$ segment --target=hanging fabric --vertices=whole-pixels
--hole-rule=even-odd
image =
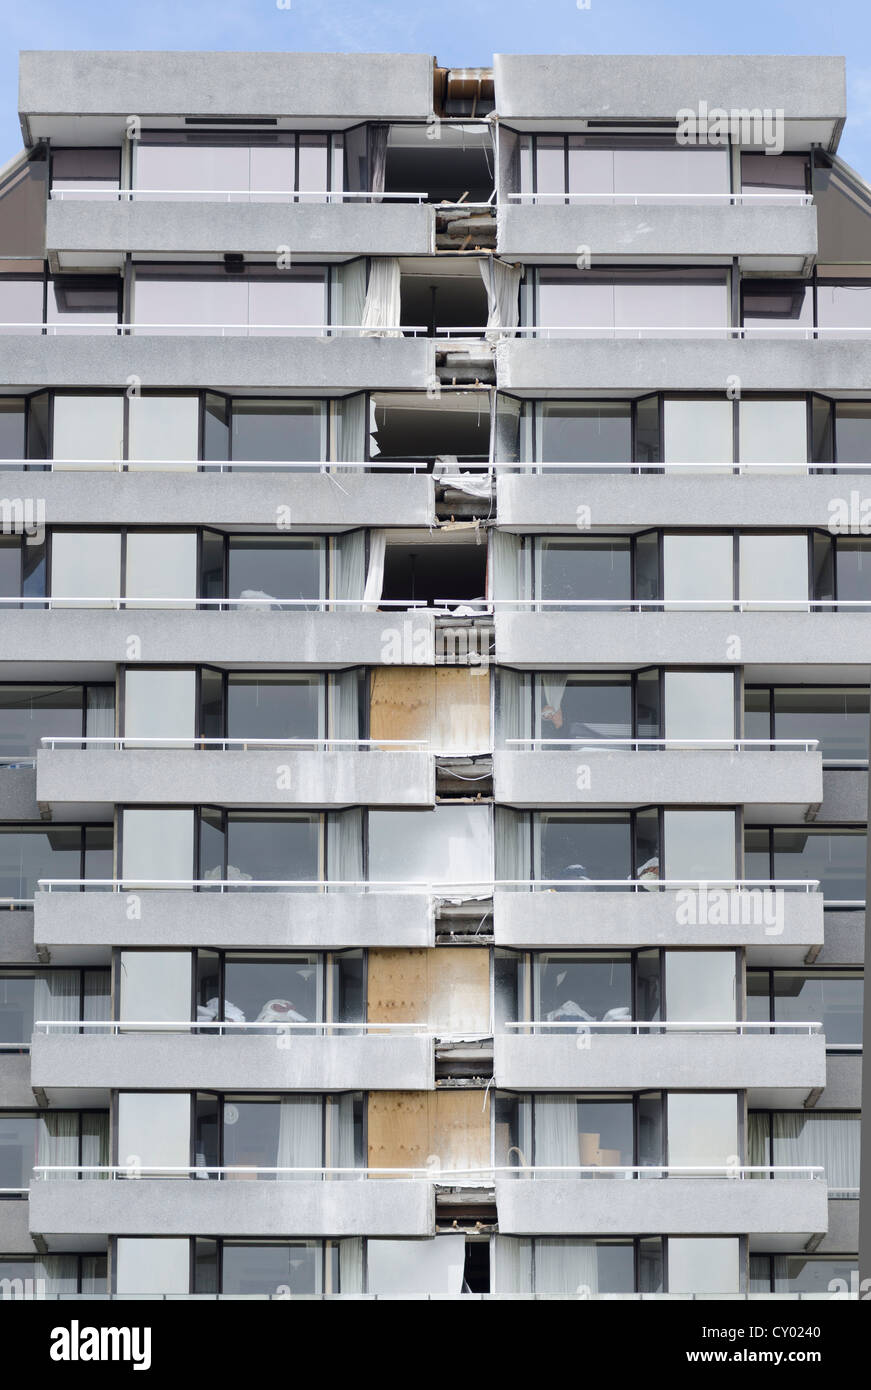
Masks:
[[[389,126],[385,124],[374,124],[369,127],[369,155],[370,177],[369,186],[373,196],[371,201],[376,202],[382,201],[381,196],[385,190],[387,152],[389,132]]]
[[[399,327],[401,312],[401,274],[399,260],[394,257],[381,257],[371,259],[365,304],[361,321],[361,336],[403,337]]]
[[[368,611],[375,611],[382,596],[386,554],[386,530],[372,530],[369,534],[369,558],[365,586],[363,593],[364,609]]]
[[[513,336],[519,322],[519,292],[521,268],[509,265],[493,256],[489,256],[479,262],[480,271],[486,290],[488,303],[487,340],[493,342]]]

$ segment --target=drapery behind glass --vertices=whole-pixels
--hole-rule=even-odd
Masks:
[[[320,1168],[322,1161],[322,1100],[317,1096],[295,1096],[280,1100],[280,1107],[278,1147],[276,1166],[280,1168]],[[280,1179],[316,1180],[319,1174],[313,1171],[278,1174]]]

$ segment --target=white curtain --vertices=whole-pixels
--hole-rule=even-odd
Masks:
[[[342,1240],[338,1242],[339,1250],[339,1274],[340,1286],[339,1293],[344,1294],[358,1294],[363,1292],[363,1245],[362,1238],[356,1237]]]
[[[530,880],[531,874],[530,839],[528,817],[512,808],[496,805],[494,819],[495,857],[495,872],[497,880]]]
[[[361,392],[340,400],[336,407],[337,439],[337,464],[363,462],[365,451],[366,419],[366,395]],[[340,472],[358,472],[354,469],[345,470],[338,466],[333,471]]]
[[[105,1021],[109,1019],[111,998],[109,972],[105,970],[91,970],[84,973],[84,994],[83,1021]],[[106,1030],[82,1028],[83,1033],[91,1032],[106,1036]]]
[[[357,336],[355,327],[362,323],[366,297],[366,257],[361,257],[336,267],[334,281],[335,299],[332,317],[333,322],[350,331],[347,336]],[[345,336],[341,331],[337,336]]]
[[[78,1166],[78,1112],[60,1111],[39,1115],[37,1146],[37,1165]],[[75,1180],[76,1173],[53,1173],[45,1176],[51,1179]]]
[[[402,333],[399,327],[401,310],[400,284],[401,276],[399,260],[394,257],[381,257],[371,259],[365,303],[361,321],[361,336],[376,336],[401,337]]]
[[[328,822],[328,881],[359,882],[363,877],[363,844],[362,811],[359,807],[330,814]]]
[[[493,528],[490,532],[490,597],[499,600],[507,600],[528,596],[521,565],[522,550],[520,537],[509,532]]]
[[[494,1242],[494,1291],[498,1293],[529,1293],[533,1292],[532,1279],[532,1243],[531,1239],[503,1236],[497,1236]]]
[[[358,739],[360,735],[360,694],[361,678],[357,668],[335,673],[331,680],[331,717],[330,736],[339,739]]]
[[[382,195],[385,189],[386,163],[389,128],[386,124],[376,124],[369,127],[369,187],[373,195]],[[381,201],[380,196],[374,196],[371,201],[376,202]]]
[[[498,669],[497,702],[498,745],[503,747],[508,739],[529,737],[531,725],[528,679],[527,674],[505,667]]]
[[[334,566],[333,593],[335,598],[345,600],[360,600],[363,594],[366,577],[366,534],[364,530],[359,529],[342,533],[335,537],[333,552]],[[356,611],[343,604],[339,611]]]
[[[552,672],[542,677],[542,688],[546,707],[556,714],[561,714],[562,701],[567,681],[567,672]],[[561,724],[553,724],[554,737],[565,737],[566,733]]]
[[[597,1262],[597,1250],[593,1241],[557,1239],[537,1239],[535,1243],[535,1292],[540,1293],[583,1293],[588,1296],[598,1293]]]
[[[383,586],[386,551],[386,530],[371,530],[369,534],[369,556],[365,587],[363,592],[364,606],[368,606],[370,610],[376,608],[381,598]]]
[[[85,1114],[82,1118],[82,1166],[104,1166],[110,1163],[108,1114]],[[104,1173],[89,1175],[93,1179],[107,1179],[110,1175]]]
[[[390,1240],[370,1239],[367,1244],[368,1290],[369,1294],[427,1294],[442,1293],[459,1295],[462,1289],[465,1254],[465,1235],[448,1234],[425,1240]]]
[[[82,1256],[82,1267],[81,1290],[83,1294],[99,1293],[105,1290],[106,1281],[104,1264],[100,1256]]]
[[[522,402],[517,398],[497,393],[491,421],[490,452],[491,461],[502,462],[517,462],[519,455],[519,425]]]
[[[280,1112],[278,1151],[276,1164],[279,1168],[320,1167],[322,1163],[322,1100],[316,1096],[296,1096],[282,1099],[279,1106]],[[296,1174],[282,1174],[281,1178],[297,1178],[304,1181],[316,1181],[319,1176],[317,1172],[310,1171]]]
[[[72,1020],[79,1021],[79,979],[78,972],[70,971],[51,971],[34,979],[34,1022]],[[51,1028],[51,1034],[74,1033],[78,1031],[75,1025],[67,1028]]]
[[[579,1163],[579,1136],[577,1103],[574,1098],[566,1098],[559,1096],[536,1096],[535,1101],[535,1165],[568,1167],[577,1167]],[[567,1180],[574,1176],[569,1173],[545,1173],[538,1176],[548,1179]]]
[[[830,1192],[859,1188],[860,1116],[849,1112],[822,1111],[817,1114],[773,1112],[773,1165],[823,1166],[825,1177]]]
[[[346,1094],[333,1099],[330,1105],[331,1133],[331,1153],[330,1166],[345,1169],[352,1169],[356,1167],[354,1117],[354,1095]]]
[[[40,1260],[34,1262],[33,1269],[34,1279],[45,1279],[45,1292],[52,1294],[75,1294],[77,1290],[77,1261],[74,1255],[43,1256]]]
[[[491,256],[479,261],[480,272],[486,289],[488,303],[487,340],[493,342],[508,337],[513,337],[519,322],[519,292],[521,269]]]
[[[87,693],[86,732],[87,737],[114,737],[116,729],[115,720],[115,690],[113,686],[89,686]]]

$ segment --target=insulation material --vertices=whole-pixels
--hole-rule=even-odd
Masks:
[[[396,1168],[439,1169],[445,1172],[474,1169],[488,1169],[490,1162],[490,1107],[489,1092],[474,1090],[445,1090],[429,1092],[371,1092],[367,1101],[368,1168]],[[489,1175],[482,1173],[479,1180],[486,1181]]]
[[[373,740],[403,739],[422,740],[431,751],[439,753],[469,754],[489,751],[491,747],[489,671],[479,666],[438,668],[385,666],[373,669],[370,686],[370,735]]]
[[[368,1021],[370,1025],[380,1023],[415,1023],[429,1026],[436,1034],[459,1033],[488,1036],[490,1028],[489,951],[484,948],[460,947],[439,947],[426,949],[371,949],[368,955]]]
[[[462,1292],[466,1242],[463,1234],[444,1234],[428,1240],[392,1240],[370,1239],[367,1244],[368,1293],[381,1295],[436,1294],[458,1295]]]

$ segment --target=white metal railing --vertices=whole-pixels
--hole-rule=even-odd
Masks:
[[[384,458],[350,461],[329,460],[87,459],[0,458],[0,469],[42,471],[66,470],[124,472],[174,471],[178,472],[281,471],[305,473],[317,472],[326,475],[348,472],[376,473],[429,472],[434,455],[398,459]],[[871,472],[871,462],[811,462],[807,460],[758,462],[698,462],[534,461],[483,460],[478,456],[458,455],[458,463],[483,474],[568,472],[619,473],[659,476],[681,471],[708,472],[723,476],[782,471],[791,475],[826,476]]]
[[[783,204],[807,206],[813,204],[813,193],[786,190],[773,192],[705,192],[701,193],[673,192],[568,192],[541,193],[537,192],[509,193],[507,202],[571,204],[575,203],[610,204],[626,203],[634,205],[661,201],[671,203],[709,203],[719,205],[737,205],[759,203],[777,206]]]
[[[223,611],[248,608],[265,610],[298,609],[323,612],[339,609],[377,612],[381,610],[454,610],[458,605],[458,599],[434,598],[430,604],[425,600],[368,598],[282,598],[275,596],[248,598],[239,597],[111,596],[22,595],[18,596],[0,596],[0,607],[53,609],[82,607],[121,610],[132,608],[194,609],[213,608]],[[822,600],[745,598],[741,599],[717,598],[694,599],[686,598],[655,599],[619,598],[472,598],[461,601],[464,607],[475,608],[482,616],[495,609],[508,611],[519,609],[541,610],[597,609],[627,612],[662,611],[725,611],[740,613],[756,611],[802,612],[854,610],[867,611],[871,608],[870,597],[857,600],[831,599]]]
[[[805,1032],[809,1035],[819,1034],[823,1025],[817,1021],[790,1021],[710,1020],[680,1021],[662,1020],[650,1021],[629,1019],[601,1021],[569,1016],[555,1022],[534,1020],[516,1021],[506,1021],[503,1026],[507,1029],[526,1029],[532,1032],[550,1030],[588,1032],[603,1030],[616,1030],[635,1033],[702,1032],[710,1031],[731,1032],[739,1036],[754,1032],[769,1032],[780,1031],[786,1033]]]
[[[493,1029],[442,1030],[427,1023],[400,1023],[365,1021],[353,1022],[272,1020],[264,1022],[253,1021],[189,1020],[35,1020],[33,1026],[34,1031],[42,1033],[79,1031],[107,1033],[112,1036],[155,1030],[159,1032],[189,1032],[246,1033],[252,1031],[272,1034],[276,1032],[319,1033],[325,1035],[344,1032],[352,1035],[389,1033],[442,1040],[483,1041],[493,1037]]]
[[[626,737],[616,738],[591,736],[562,739],[545,735],[532,738],[509,738],[505,740],[506,745],[527,747],[538,750],[547,745],[555,745],[559,748],[575,749],[582,746],[586,748],[600,748],[663,749],[700,750],[704,749],[738,751],[746,749],[774,750],[778,748],[793,748],[807,752],[816,750],[819,745],[819,739],[747,739],[743,738],[721,739],[697,738],[638,738]]]
[[[391,335],[410,337],[429,336],[428,326],[398,324],[377,326],[307,323],[303,324],[197,323],[160,323],[117,321],[82,321],[72,322],[0,322],[0,330],[32,330],[46,336],[59,336],[89,332],[112,336],[134,335],[143,331],[151,334],[167,333],[180,334],[190,330],[202,336],[261,336],[265,337],[295,334],[301,336],[318,336],[355,335],[361,337]]]
[[[106,608],[117,610],[132,608],[157,608],[193,610],[197,608],[213,608],[223,611],[248,608],[275,611],[282,609],[298,609],[325,612],[335,609],[363,610],[396,609],[418,609],[427,607],[425,600],[395,600],[355,598],[345,599],[331,597],[309,598],[281,598],[273,596],[251,598],[235,597],[222,598],[153,596],[149,597],[84,596],[66,596],[46,595],[41,597],[25,596],[0,596],[0,607],[36,606],[45,609],[77,607]]]
[[[619,1165],[609,1166],[587,1165],[496,1165],[450,1169],[442,1169],[434,1165],[426,1168],[304,1166],[294,1167],[258,1165],[142,1165],[129,1163],[109,1165],[35,1165],[32,1171],[38,1180],[45,1180],[54,1174],[105,1175],[112,1179],[122,1179],[178,1177],[201,1178],[210,1175],[223,1178],[245,1175],[294,1176],[308,1174],[321,1178],[332,1176],[362,1179],[389,1177],[447,1185],[454,1185],[466,1181],[492,1183],[498,1175],[509,1174],[515,1177],[534,1177],[540,1174],[587,1175],[593,1177],[624,1176],[659,1177],[711,1175],[730,1179],[747,1179],[756,1174],[791,1174],[810,1181],[825,1180],[825,1169],[817,1165]]]
[[[824,337],[845,338],[857,337],[871,338],[871,326],[834,326],[765,323],[765,325],[709,325],[530,325],[494,330],[503,335],[538,338],[564,338],[617,339],[626,338],[636,340],[677,337],[727,340],[759,337],[764,338],[783,335],[801,340],[810,340]]]
[[[366,201],[389,201],[425,203],[429,200],[426,192],[384,192],[341,190],[321,190],[301,191],[284,189],[280,190],[174,189],[97,189],[87,185],[63,189],[51,188],[50,197],[57,201],[85,199],[89,197],[99,200],[130,201],[141,199],[165,197],[172,201],[181,200],[195,201],[201,199],[252,202],[271,200],[292,203],[308,200],[329,203],[359,200]]]
[[[122,736],[44,736],[39,740],[43,748],[54,750],[61,746],[80,748],[105,747],[120,750],[127,748],[146,749],[150,747],[162,749],[215,749],[221,751],[237,748],[241,751],[258,748],[271,749],[294,749],[323,752],[334,749],[351,750],[361,749],[368,750],[394,749],[402,751],[428,751],[429,740],[352,739],[313,736],[293,738],[232,738],[139,736]]]
[[[661,475],[679,471],[706,472],[727,476],[747,474],[755,472],[785,472],[789,474],[803,473],[812,476],[871,471],[871,463],[854,463],[814,462],[804,459],[792,462],[776,461],[689,461],[671,462],[667,460],[626,462],[606,461],[490,461],[487,467],[493,471],[522,472],[598,472]]]
[[[663,599],[643,599],[630,597],[594,598],[538,598],[526,597],[473,599],[463,600],[464,604],[477,607],[482,613],[500,609],[507,610],[527,608],[533,611],[541,609],[596,609],[629,612],[659,611],[678,612],[683,610],[744,612],[759,611],[772,611],[805,612],[848,609],[871,610],[871,594],[868,599],[853,600],[831,599],[818,600],[808,599],[720,598],[712,597],[695,599],[678,597]],[[431,601],[436,608],[448,608],[457,606],[457,599],[435,598]]]
[[[817,891],[821,883],[819,879],[674,879],[670,878],[610,879],[502,879],[484,878],[472,881],[342,880],[152,879],[125,877],[113,879],[41,878],[36,883],[40,890],[49,892],[67,889],[106,889],[118,893],[141,887],[188,890],[203,887],[225,891],[234,890],[278,889],[286,891],[347,889],[372,892],[397,890],[414,895],[449,896],[464,891],[486,889],[488,894],[503,889],[523,888],[544,890],[557,887],[577,888],[581,882],[595,888],[615,888],[640,893],[685,887],[701,890],[713,887],[726,887],[736,891],[792,889],[808,893]],[[864,906],[864,903],[849,901],[828,906]],[[0,899],[0,901],[18,901],[32,905],[32,900]]]

